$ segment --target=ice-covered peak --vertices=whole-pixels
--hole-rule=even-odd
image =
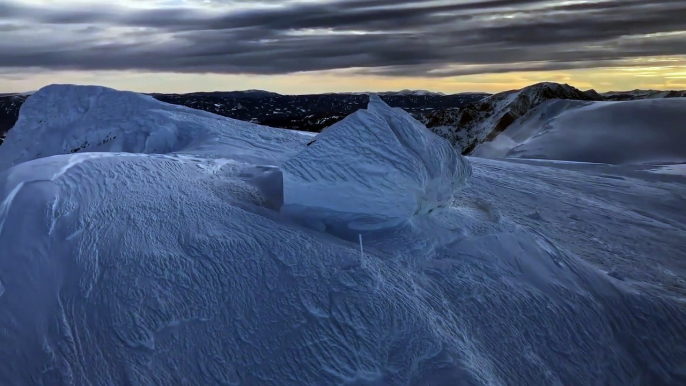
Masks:
[[[471,174],[471,167],[465,159],[455,152],[448,142],[436,136],[403,110],[390,108],[377,96],[371,96],[368,109],[359,111],[321,133],[311,145],[283,165],[284,193],[284,211],[312,221],[318,226],[345,229],[377,229],[401,224],[415,215],[429,213],[438,208],[449,204],[456,191]]]

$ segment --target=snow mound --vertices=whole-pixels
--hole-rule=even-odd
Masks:
[[[316,137],[316,141],[283,165],[284,211],[300,214],[311,219],[321,221],[326,225],[343,225],[352,229],[373,229],[400,224],[415,215],[427,214],[450,203],[456,191],[471,174],[471,167],[465,159],[454,151],[450,144],[427,130],[424,126],[402,110],[389,107],[378,96],[371,96],[368,110],[361,110],[329,128]]]
[[[459,110],[452,109],[434,112],[428,119],[428,124],[434,132],[447,139],[464,154],[470,154],[476,146],[485,141],[489,141],[507,128],[520,117],[544,102],[553,99],[590,100],[598,100],[603,99],[598,95],[585,93],[569,85],[547,82],[532,85],[522,89],[499,93],[479,101],[470,104]]]
[[[267,197],[250,182],[262,171],[275,169],[290,157],[284,168],[314,177],[307,200],[317,200],[313,193],[333,194],[328,183],[349,194],[370,193],[369,197],[330,196],[334,207],[346,209],[345,199],[364,206],[384,195],[405,205],[440,203],[469,172],[470,166],[412,120],[375,100],[368,110],[320,137],[308,148],[308,136],[246,124],[158,103],[129,116],[136,121],[156,117],[166,127],[179,124],[192,142],[169,154],[96,152],[40,157],[0,171],[0,385],[52,384],[215,385],[569,385],[684,384],[686,313],[684,309],[683,186],[677,181],[651,183],[594,169],[584,173],[504,161],[475,159],[475,178],[446,209],[418,217],[389,231],[361,232],[365,247],[298,224],[265,204]],[[406,215],[408,207],[386,203],[382,212],[369,207],[364,215]],[[337,143],[338,164],[330,154],[320,153],[330,163],[314,163],[312,151]],[[92,118],[97,127],[127,125],[112,114],[111,121]],[[379,191],[373,190],[366,171],[378,178]],[[586,263],[580,256],[600,264],[604,272]],[[68,128],[56,125],[52,129],[68,136]],[[77,117],[70,121],[87,136]],[[112,102],[132,97],[114,93]],[[405,190],[426,198],[410,200]],[[22,148],[22,142],[13,142],[12,152]],[[139,138],[133,128],[125,137]],[[640,195],[624,194],[631,189],[640,190]]]
[[[541,105],[521,118],[491,142],[482,144],[471,154],[478,157],[495,158],[526,158],[616,164],[656,163],[665,162],[686,162],[686,99],[674,99],[652,99],[621,102],[593,102],[554,100]]]
[[[240,180],[241,170],[228,165],[215,172],[199,167],[205,161],[167,155],[89,153],[49,157],[27,162],[0,172],[0,385],[48,384],[225,385],[478,385],[510,384],[625,385],[636,379],[647,379],[646,384],[683,384],[683,364],[686,357],[683,302],[645,295],[642,282],[632,291],[622,269],[607,276],[565,250],[598,237],[623,253],[631,252],[625,245],[649,234],[649,255],[683,261],[678,237],[665,246],[656,236],[679,235],[679,228],[656,224],[623,206],[589,200],[613,182],[617,193],[633,183],[613,179],[585,186],[586,174],[570,179],[546,168],[526,168],[497,161],[478,160],[479,186],[466,188],[458,206],[416,219],[424,238],[412,227],[403,227],[380,240],[365,236],[363,258],[357,245],[299,226],[260,206],[260,195]],[[544,219],[558,218],[556,223],[533,220],[540,235],[508,221],[505,214],[523,217],[539,204],[539,197],[558,204],[540,207]],[[634,238],[624,232],[609,239],[605,227],[615,214],[624,216],[616,224],[645,224]],[[668,212],[661,200],[679,195],[652,195],[658,220]],[[590,217],[582,226],[568,226],[570,212]],[[569,231],[562,243],[543,234]],[[613,260],[594,247],[586,252]],[[579,199],[593,202],[593,206],[578,208]],[[582,196],[569,189],[594,189]]]
[[[52,85],[40,90],[26,100],[21,108],[19,119],[0,148],[0,170],[30,160],[54,155],[87,152],[120,152],[154,154],[181,152],[204,155],[209,145],[213,157],[217,156],[217,148],[223,148],[235,158],[240,158],[241,154],[249,154],[252,162],[256,156],[272,160],[277,154],[291,156],[306,142],[305,138],[293,132],[269,128],[214,115],[206,112],[160,102],[149,96],[94,86]],[[254,143],[260,143],[260,150],[254,149]]]

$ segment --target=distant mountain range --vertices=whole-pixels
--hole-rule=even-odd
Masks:
[[[652,99],[673,98],[686,97],[686,91],[682,90],[663,91],[661,90],[632,90],[634,91],[622,92],[609,92],[601,94],[606,101],[620,101],[644,99]]]
[[[560,99],[595,101],[623,101],[640,99],[686,97],[686,91],[637,90],[624,92],[612,92],[600,94],[593,90],[581,91],[571,86],[552,83],[542,83],[519,90],[509,91],[493,95],[485,93],[464,93],[448,95],[422,90],[407,90],[375,93],[391,106],[404,109],[437,133],[450,141],[467,155],[479,144],[491,140],[520,117],[547,100]],[[367,106],[370,93],[339,93],[304,95],[286,95],[260,90],[201,92],[185,94],[149,94],[158,100],[168,103],[206,111],[223,116],[279,128],[317,132],[341,120],[352,113]],[[8,130],[12,128],[18,119],[20,107],[31,93],[16,94],[0,94],[0,144]]]
[[[566,84],[548,83],[539,83],[520,90],[509,91],[493,95],[459,109],[440,111],[436,111],[429,115],[425,123],[437,133],[447,139],[465,154],[469,154],[478,144],[489,141],[502,132],[520,117],[547,100],[558,99],[565,99],[589,101],[594,100],[602,100],[601,96],[593,92],[584,92]]]
[[[552,100],[595,101],[628,101],[648,99],[676,98],[686,96],[686,91],[672,91],[638,90],[623,92],[614,92],[599,94],[594,90],[582,91],[570,85],[545,82],[532,85],[522,89],[502,92],[471,103],[461,108],[434,111],[428,115],[424,123],[436,133],[448,140],[464,154],[469,155],[481,144],[492,141],[499,135],[522,117],[532,114],[539,105]]]
[[[22,105],[28,96],[17,94],[0,94],[0,145],[4,139],[6,132],[10,130],[14,125],[18,118],[21,105]]]
[[[206,111],[227,117],[274,127],[314,132],[318,132],[358,110],[366,107],[369,100],[369,93],[351,93],[304,95],[284,95],[258,90],[246,91],[214,92],[201,92],[186,94],[149,94],[158,100],[168,103]],[[459,107],[484,98],[490,95],[485,93],[469,93],[446,95],[424,91],[407,91],[380,93],[382,99],[391,106],[402,108],[420,120],[433,111]],[[0,95],[0,136],[10,129],[17,120],[20,106],[27,96],[16,94]]]

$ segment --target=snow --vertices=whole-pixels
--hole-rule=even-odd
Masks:
[[[615,164],[686,162],[686,149],[683,145],[686,141],[686,99],[654,99],[619,102],[593,102],[558,100],[546,102],[519,119],[491,142],[485,143],[476,148],[472,155],[490,158],[535,158]]]
[[[666,165],[658,167],[659,168],[649,170],[650,172],[659,174],[674,175],[682,176],[686,177],[686,164],[676,164],[674,165]]]
[[[406,95],[425,96],[430,95],[445,96],[445,94],[440,92],[434,92],[426,90],[413,90],[405,89],[405,90],[398,91],[398,92],[394,94],[401,95]]]
[[[373,215],[405,212],[380,201],[380,192],[403,208],[414,203],[394,188],[434,197],[455,193],[452,186],[426,176],[465,176],[467,163],[452,153],[426,154],[421,151],[443,149],[425,129],[399,112],[374,102],[347,122],[324,132],[308,147],[310,137],[221,118],[105,89],[62,86],[40,90],[14,129],[13,140],[0,146],[0,158],[7,167],[0,172],[0,357],[0,385],[40,384],[417,385],[493,385],[684,384],[686,325],[685,179],[648,172],[638,167],[470,158],[474,174],[446,206],[415,214],[410,220],[368,230],[360,229],[351,241],[326,230],[302,225],[277,209],[279,171],[283,174],[287,193],[291,171],[305,172],[307,164],[328,169],[311,169],[314,190],[333,183],[368,213],[374,208],[356,193],[364,191],[384,208]],[[95,133],[115,133],[131,152],[109,151],[58,154]],[[134,153],[153,132],[167,145],[168,153]],[[407,182],[405,186],[375,170],[379,186],[375,191],[364,168],[372,164]],[[316,151],[339,143],[338,161],[329,156],[319,164],[312,159]],[[31,134],[48,136],[57,142],[38,141]],[[88,100],[88,109],[70,110]],[[355,206],[334,202],[335,209]],[[66,116],[53,112],[58,103]]]
[[[372,96],[368,110],[362,110],[333,125],[316,137],[316,141],[283,165],[284,211],[301,215],[312,221],[319,221],[334,227],[341,226],[352,229],[375,229],[403,223],[415,215],[422,215],[448,205],[456,192],[471,174],[470,164],[445,141],[435,135],[401,109],[392,109],[376,96]],[[330,224],[331,220],[339,223],[343,219],[343,224]]]
[[[283,130],[270,128],[222,117],[198,110],[162,103],[149,96],[94,86],[75,87],[67,85],[53,85],[28,98],[21,109],[19,118],[14,128],[8,133],[0,152],[0,170],[19,163],[38,158],[75,152],[122,152],[156,154],[191,152],[196,155],[215,157],[216,148],[221,148],[232,157],[238,159],[249,157],[251,162],[256,157],[264,161],[280,157],[286,158],[295,153],[306,140],[300,135]],[[256,149],[253,143],[263,143]],[[208,146],[211,154],[205,154]]]
[[[594,97],[566,84],[545,82],[532,85],[523,89],[503,92],[472,103],[458,110],[452,109],[436,112],[429,117],[428,121],[434,132],[450,141],[458,150],[464,154],[474,155],[473,151],[476,146],[495,137],[505,130],[516,120],[541,104],[552,99],[590,100]]]

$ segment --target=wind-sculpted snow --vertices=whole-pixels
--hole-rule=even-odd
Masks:
[[[277,163],[298,151],[307,140],[295,132],[270,128],[239,121],[184,107],[171,105],[157,101],[150,96],[93,86],[52,85],[44,88],[29,97],[22,107],[17,124],[8,134],[0,150],[0,170],[33,159],[62,154],[90,152],[120,152],[158,154],[187,152],[208,157],[217,157],[217,153],[225,153],[236,159],[249,162]]]
[[[519,90],[508,91],[493,95],[469,104],[459,109],[440,110],[432,112],[427,119],[427,124],[435,132],[449,141],[464,154],[475,155],[471,152],[479,145],[484,142],[490,141],[506,129],[520,117],[546,101],[556,99],[589,101],[603,99],[598,93],[584,92],[569,85],[546,82],[532,85]]]
[[[392,109],[376,96],[372,96],[368,110],[361,110],[329,128],[315,138],[315,142],[283,165],[284,193],[284,211],[297,214],[326,225],[343,226],[354,229],[377,229],[401,224],[415,215],[424,215],[449,204],[457,190],[471,174],[471,168],[468,162],[451,147],[448,142],[436,136],[405,112],[399,109]]]
[[[519,119],[491,142],[485,143],[474,149],[473,156],[493,158],[528,158],[618,164],[658,163],[665,162],[686,162],[686,99],[682,98],[667,99],[651,99],[621,102],[590,102],[557,100],[546,102]]]
[[[360,231],[364,248],[320,230],[298,225],[278,211],[267,193],[270,178],[259,175],[294,154],[296,139],[286,141],[263,132],[264,142],[252,141],[251,132],[226,128],[219,140],[205,140],[180,154],[87,153],[46,157],[19,164],[0,173],[0,385],[54,384],[216,385],[683,385],[686,380],[686,323],[683,240],[686,221],[683,177],[594,165],[528,164],[474,159],[474,177],[450,204],[389,228]]]

